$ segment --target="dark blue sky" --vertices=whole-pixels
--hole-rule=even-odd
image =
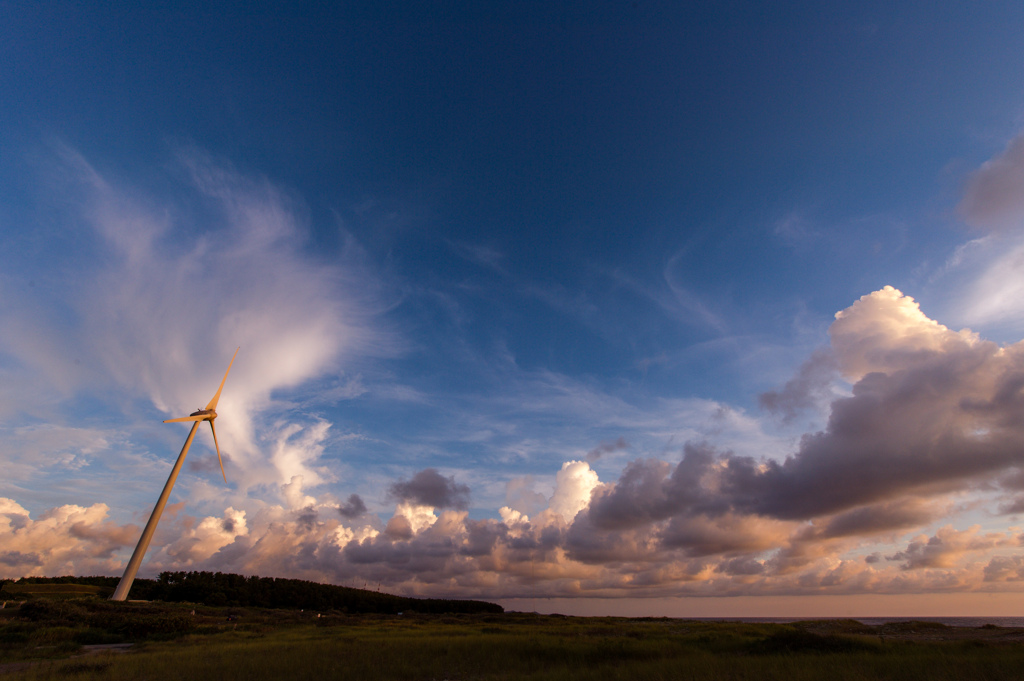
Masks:
[[[628,445],[591,458],[602,481],[614,481],[632,458],[680,459],[683,443],[705,439],[754,457],[784,458],[804,432],[825,426],[829,400],[785,423],[760,408],[758,395],[783,385],[816,349],[826,345],[834,313],[888,284],[919,300],[928,317],[1007,343],[1020,338],[1015,268],[999,258],[1014,249],[969,228],[974,209],[958,208],[977,169],[1006,150],[1024,123],[1024,6],[1019,3],[624,2],[339,3],[321,9],[283,3],[0,3],[0,299],[0,379],[33,395],[0,399],[6,429],[71,428],[103,440],[75,451],[127,448],[156,467],[177,436],[151,426],[179,406],[190,381],[212,376],[239,343],[238,380],[249,389],[243,425],[225,435],[240,461],[274,460],[237,486],[238,499],[340,498],[358,492],[382,518],[390,512],[389,482],[431,466],[471,484],[473,517],[491,517],[521,482],[547,498],[559,465],[622,438]],[[58,469],[29,471],[0,491],[35,512],[57,504],[57,487],[87,507],[111,471],[90,453],[73,479]],[[31,437],[7,458],[55,455]],[[118,518],[146,501],[132,495],[108,502]],[[217,494],[200,492],[194,508],[219,512]],[[212,343],[219,355],[191,361]]]

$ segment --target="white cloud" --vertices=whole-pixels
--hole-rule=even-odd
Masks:
[[[591,494],[594,489],[599,483],[598,477],[587,462],[581,461],[570,461],[564,463],[561,470],[557,473],[555,490],[549,502],[549,510],[560,516],[567,522],[572,522],[578,513],[589,505]]]
[[[51,385],[55,395],[108,395],[112,383],[129,399],[146,398],[169,418],[185,415],[210,400],[236,347],[241,346],[219,404],[218,434],[230,482],[242,490],[286,484],[299,475],[309,487],[331,479],[318,464],[331,423],[299,414],[266,425],[263,414],[274,405],[277,394],[368,357],[397,353],[396,337],[382,329],[379,287],[354,243],[330,262],[306,251],[306,231],[293,200],[265,179],[245,177],[196,149],[181,149],[176,160],[190,181],[183,194],[153,197],[104,177],[75,151],[63,147],[60,152],[71,211],[62,217],[70,226],[84,220],[93,232],[76,235],[96,250],[93,257],[74,260],[74,287],[66,292],[67,315],[57,321],[32,313],[36,302],[30,299],[0,308],[0,351]],[[17,398],[6,393],[16,385],[0,386],[4,404]],[[208,432],[197,434],[197,445],[213,445]]]
[[[967,285],[963,294],[957,296],[960,300],[957,316],[966,323],[977,325],[1005,324],[1021,329],[1021,319],[1024,315],[1024,243],[1002,240],[998,242],[987,243],[982,258],[974,258],[981,262],[975,265],[979,271]]]
[[[1024,326],[1020,320],[1024,314],[1024,199],[1024,132],[1010,141],[1006,149],[1000,154],[986,162],[969,177],[958,210],[967,224],[983,232],[982,236],[958,247],[936,276],[953,276],[952,286],[946,297],[955,301],[953,315],[962,323],[1020,333]]]
[[[228,506],[222,518],[212,517],[205,518],[197,525],[187,529],[171,544],[163,548],[164,557],[158,554],[150,559],[158,563],[169,558],[176,563],[189,564],[208,559],[222,548],[232,543],[236,538],[248,535],[245,511],[238,511]]]
[[[863,296],[849,308],[836,314],[836,320],[829,330],[832,348],[839,360],[840,368],[849,379],[856,381],[871,372],[891,373],[941,354],[953,355],[961,349],[968,350],[980,344],[978,336],[967,329],[955,332],[924,315],[913,298],[889,285],[880,290]]]

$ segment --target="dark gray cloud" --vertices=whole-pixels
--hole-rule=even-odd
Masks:
[[[852,395],[833,400],[826,429],[804,435],[795,453],[782,462],[724,453],[700,453],[690,447],[671,476],[649,470],[642,475],[627,467],[623,489],[604,494],[590,509],[600,524],[610,524],[612,516],[628,520],[638,515],[656,518],[685,510],[713,512],[715,502],[734,512],[803,521],[908,496],[929,496],[964,487],[1024,466],[1024,344],[1002,348],[968,334],[954,332],[926,318],[912,300],[889,288],[866,297],[840,315],[830,331],[842,370],[853,379]]]
[[[984,580],[987,582],[996,582],[1000,581],[1009,582],[1015,582],[1024,581],[1024,556],[1018,555],[1012,556],[996,556],[991,559],[989,563],[984,569]]]
[[[42,558],[39,554],[33,553],[24,553],[17,551],[9,551],[0,553],[0,563],[12,567],[34,567],[43,563]]]
[[[835,400],[826,430],[804,436],[797,452],[783,463],[773,461],[761,463],[750,458],[732,457],[725,462],[724,485],[731,492],[734,509],[792,519],[809,518],[891,498],[927,487],[962,487],[973,477],[992,474],[1024,462],[1024,421],[1015,421],[1016,404],[993,408],[985,414],[964,400],[966,389],[985,399],[984,387],[972,385],[976,364],[937,361],[922,367],[888,374],[870,373],[854,385],[852,397]],[[971,359],[984,361],[984,356]]]
[[[901,569],[912,570],[923,568],[949,568],[962,556],[972,552],[977,552],[1008,545],[1011,540],[1005,535],[994,533],[980,535],[977,526],[960,532],[949,525],[941,528],[931,537],[921,537],[910,542],[904,550],[885,558],[889,561],[902,561]]]
[[[341,516],[348,519],[354,519],[359,517],[365,513],[367,509],[366,505],[358,494],[351,494],[345,504],[339,506],[338,511]]]
[[[987,231],[1002,231],[1021,227],[1024,223],[1024,133],[1011,140],[1003,153],[986,162],[969,177],[958,211],[970,226]]]
[[[668,524],[661,535],[663,547],[681,549],[683,555],[694,557],[755,553],[771,549],[777,545],[778,537],[760,532],[757,523],[746,517],[729,515],[714,517],[702,515],[676,516]]]
[[[189,471],[199,474],[216,474],[216,477],[220,477],[221,471],[221,464],[218,460],[216,454],[210,455],[198,455],[187,458],[187,466]],[[225,452],[221,451],[221,457],[226,473],[232,461],[231,457]]]
[[[319,515],[317,509],[311,505],[302,509],[296,516],[296,522],[307,531],[315,527],[319,520]],[[230,524],[230,529],[233,530],[234,526],[230,519],[225,519],[223,527],[227,531]]]
[[[587,461],[592,463],[600,459],[603,455],[627,449],[629,446],[623,437],[620,437],[616,440],[603,442],[589,452],[586,457]]]
[[[414,534],[411,522],[404,515],[394,515],[387,523],[384,533],[386,537],[395,540],[407,540],[412,538]]]
[[[615,486],[596,492],[589,511],[596,526],[608,529],[633,527],[683,513],[718,513],[729,511],[792,520],[806,520],[913,494],[930,494],[962,487],[974,479],[1024,464],[1024,398],[1004,398],[1006,380],[996,378],[986,387],[974,385],[976,362],[942,362],[939,356],[934,363],[890,374],[870,373],[853,386],[853,396],[835,399],[826,429],[803,437],[796,452],[782,462],[720,452],[702,443],[687,443],[682,461],[674,467],[660,460],[640,460],[630,463]],[[986,351],[971,359],[985,363]],[[1016,362],[1004,371],[1017,374]],[[892,516],[894,521],[903,522],[903,516]]]
[[[936,509],[915,499],[908,499],[857,508],[835,516],[830,519],[821,533],[822,538],[831,538],[851,536],[868,536],[879,533],[921,526],[933,520],[937,514]]]
[[[995,482],[1003,489],[1020,490],[1024,453],[1024,343],[1002,348],[966,332],[956,333],[923,316],[914,300],[889,287],[863,298],[839,316],[830,331],[836,354],[818,352],[783,390],[770,396],[767,407],[791,415],[840,368],[853,383],[850,395],[834,399],[825,429],[804,435],[792,455],[781,461],[740,455],[699,442],[686,443],[678,464],[643,458],[627,464],[618,481],[595,488],[588,510],[579,516],[567,535],[569,555],[587,562],[619,560],[634,546],[656,545],[688,557],[741,555],[776,549],[769,564],[778,573],[800,569],[845,538],[875,536],[927,525],[944,514],[944,505],[929,500]],[[967,552],[989,544],[943,531],[930,542],[913,544],[891,557],[909,568],[950,565]],[[1002,511],[1018,512],[1024,505],[1010,501]],[[760,523],[765,542],[750,532]],[[785,523],[803,523],[798,529],[784,531]]]
[[[470,490],[467,485],[456,483],[453,476],[447,477],[442,476],[436,469],[429,468],[416,473],[410,481],[402,481],[392,484],[389,489],[389,495],[393,498],[441,509],[450,508],[461,510],[468,508],[470,497]]]
[[[731,575],[759,575],[764,573],[766,568],[763,562],[746,557],[742,557],[725,561],[718,566],[718,571]]]
[[[814,353],[800,368],[794,378],[788,381],[780,391],[771,391],[763,393],[759,396],[759,404],[765,410],[782,416],[784,422],[790,422],[803,410],[814,406],[817,401],[827,396],[830,383],[836,375],[838,367],[835,357],[830,349],[820,349]]]

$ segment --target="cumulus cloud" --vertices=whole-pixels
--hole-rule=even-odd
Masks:
[[[470,488],[466,485],[455,482],[454,476],[444,477],[435,469],[429,468],[416,473],[411,480],[393,483],[389,489],[389,494],[394,498],[424,506],[436,508],[452,508],[463,510],[469,506]]]
[[[136,539],[140,528],[134,525],[118,525],[107,519],[109,508],[104,504],[98,503],[88,507],[65,505],[48,510],[35,519],[31,518],[27,510],[11,499],[0,498],[0,577],[20,577],[26,575],[54,575],[80,573],[91,574],[113,572],[122,562],[114,553]]]
[[[1014,555],[1012,556],[996,556],[991,559],[984,569],[984,580],[990,582],[1013,582],[1024,581],[1024,555]]]
[[[958,531],[951,526],[943,526],[931,537],[921,536],[910,542],[906,549],[886,558],[892,561],[903,561],[902,567],[907,570],[938,567],[943,568],[951,567],[966,555],[999,547],[1008,546],[1016,543],[1013,538],[1004,534],[994,533],[980,534],[980,526],[973,526],[963,531]]]
[[[840,370],[854,383],[851,396],[834,400],[826,429],[803,437],[797,451],[782,463],[729,454],[700,470],[703,490],[715,486],[725,491],[730,508],[782,518],[809,518],[917,492],[965,487],[972,479],[993,475],[1020,463],[1024,433],[1020,424],[1024,399],[1019,396],[1019,377],[1024,370],[1024,344],[1003,347],[982,340],[969,330],[955,332],[923,315],[915,301],[889,286],[862,298],[838,315],[829,332]]]
[[[232,543],[238,537],[247,535],[246,513],[230,507],[224,511],[224,516],[220,518],[208,517],[184,532],[171,544],[163,548],[163,553],[177,562],[192,563],[205,560],[224,547]],[[154,559],[159,562],[162,558],[158,555]]]
[[[565,463],[557,474],[555,490],[550,500],[548,510],[559,516],[567,522],[571,522],[579,512],[589,505],[591,493],[597,486],[599,482],[597,474],[592,470],[587,462],[577,461],[570,461]]]
[[[981,230],[992,232],[1004,231],[1024,226],[1024,133],[1014,138],[1000,155],[986,162],[968,178],[964,194],[958,209],[965,221],[971,226]]]

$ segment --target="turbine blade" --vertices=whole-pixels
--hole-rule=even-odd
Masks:
[[[199,421],[207,419],[209,417],[206,415],[201,415],[197,416],[191,416],[172,419],[162,421],[165,423],[178,422],[184,422]]]
[[[222,472],[223,477],[226,484],[226,474],[225,474],[218,443],[213,419],[210,419],[209,422],[212,431],[215,444],[215,447]]]
[[[239,347],[234,354],[222,381],[215,395],[208,404],[205,409],[210,410],[215,410],[218,402],[228,374],[239,349]]]

